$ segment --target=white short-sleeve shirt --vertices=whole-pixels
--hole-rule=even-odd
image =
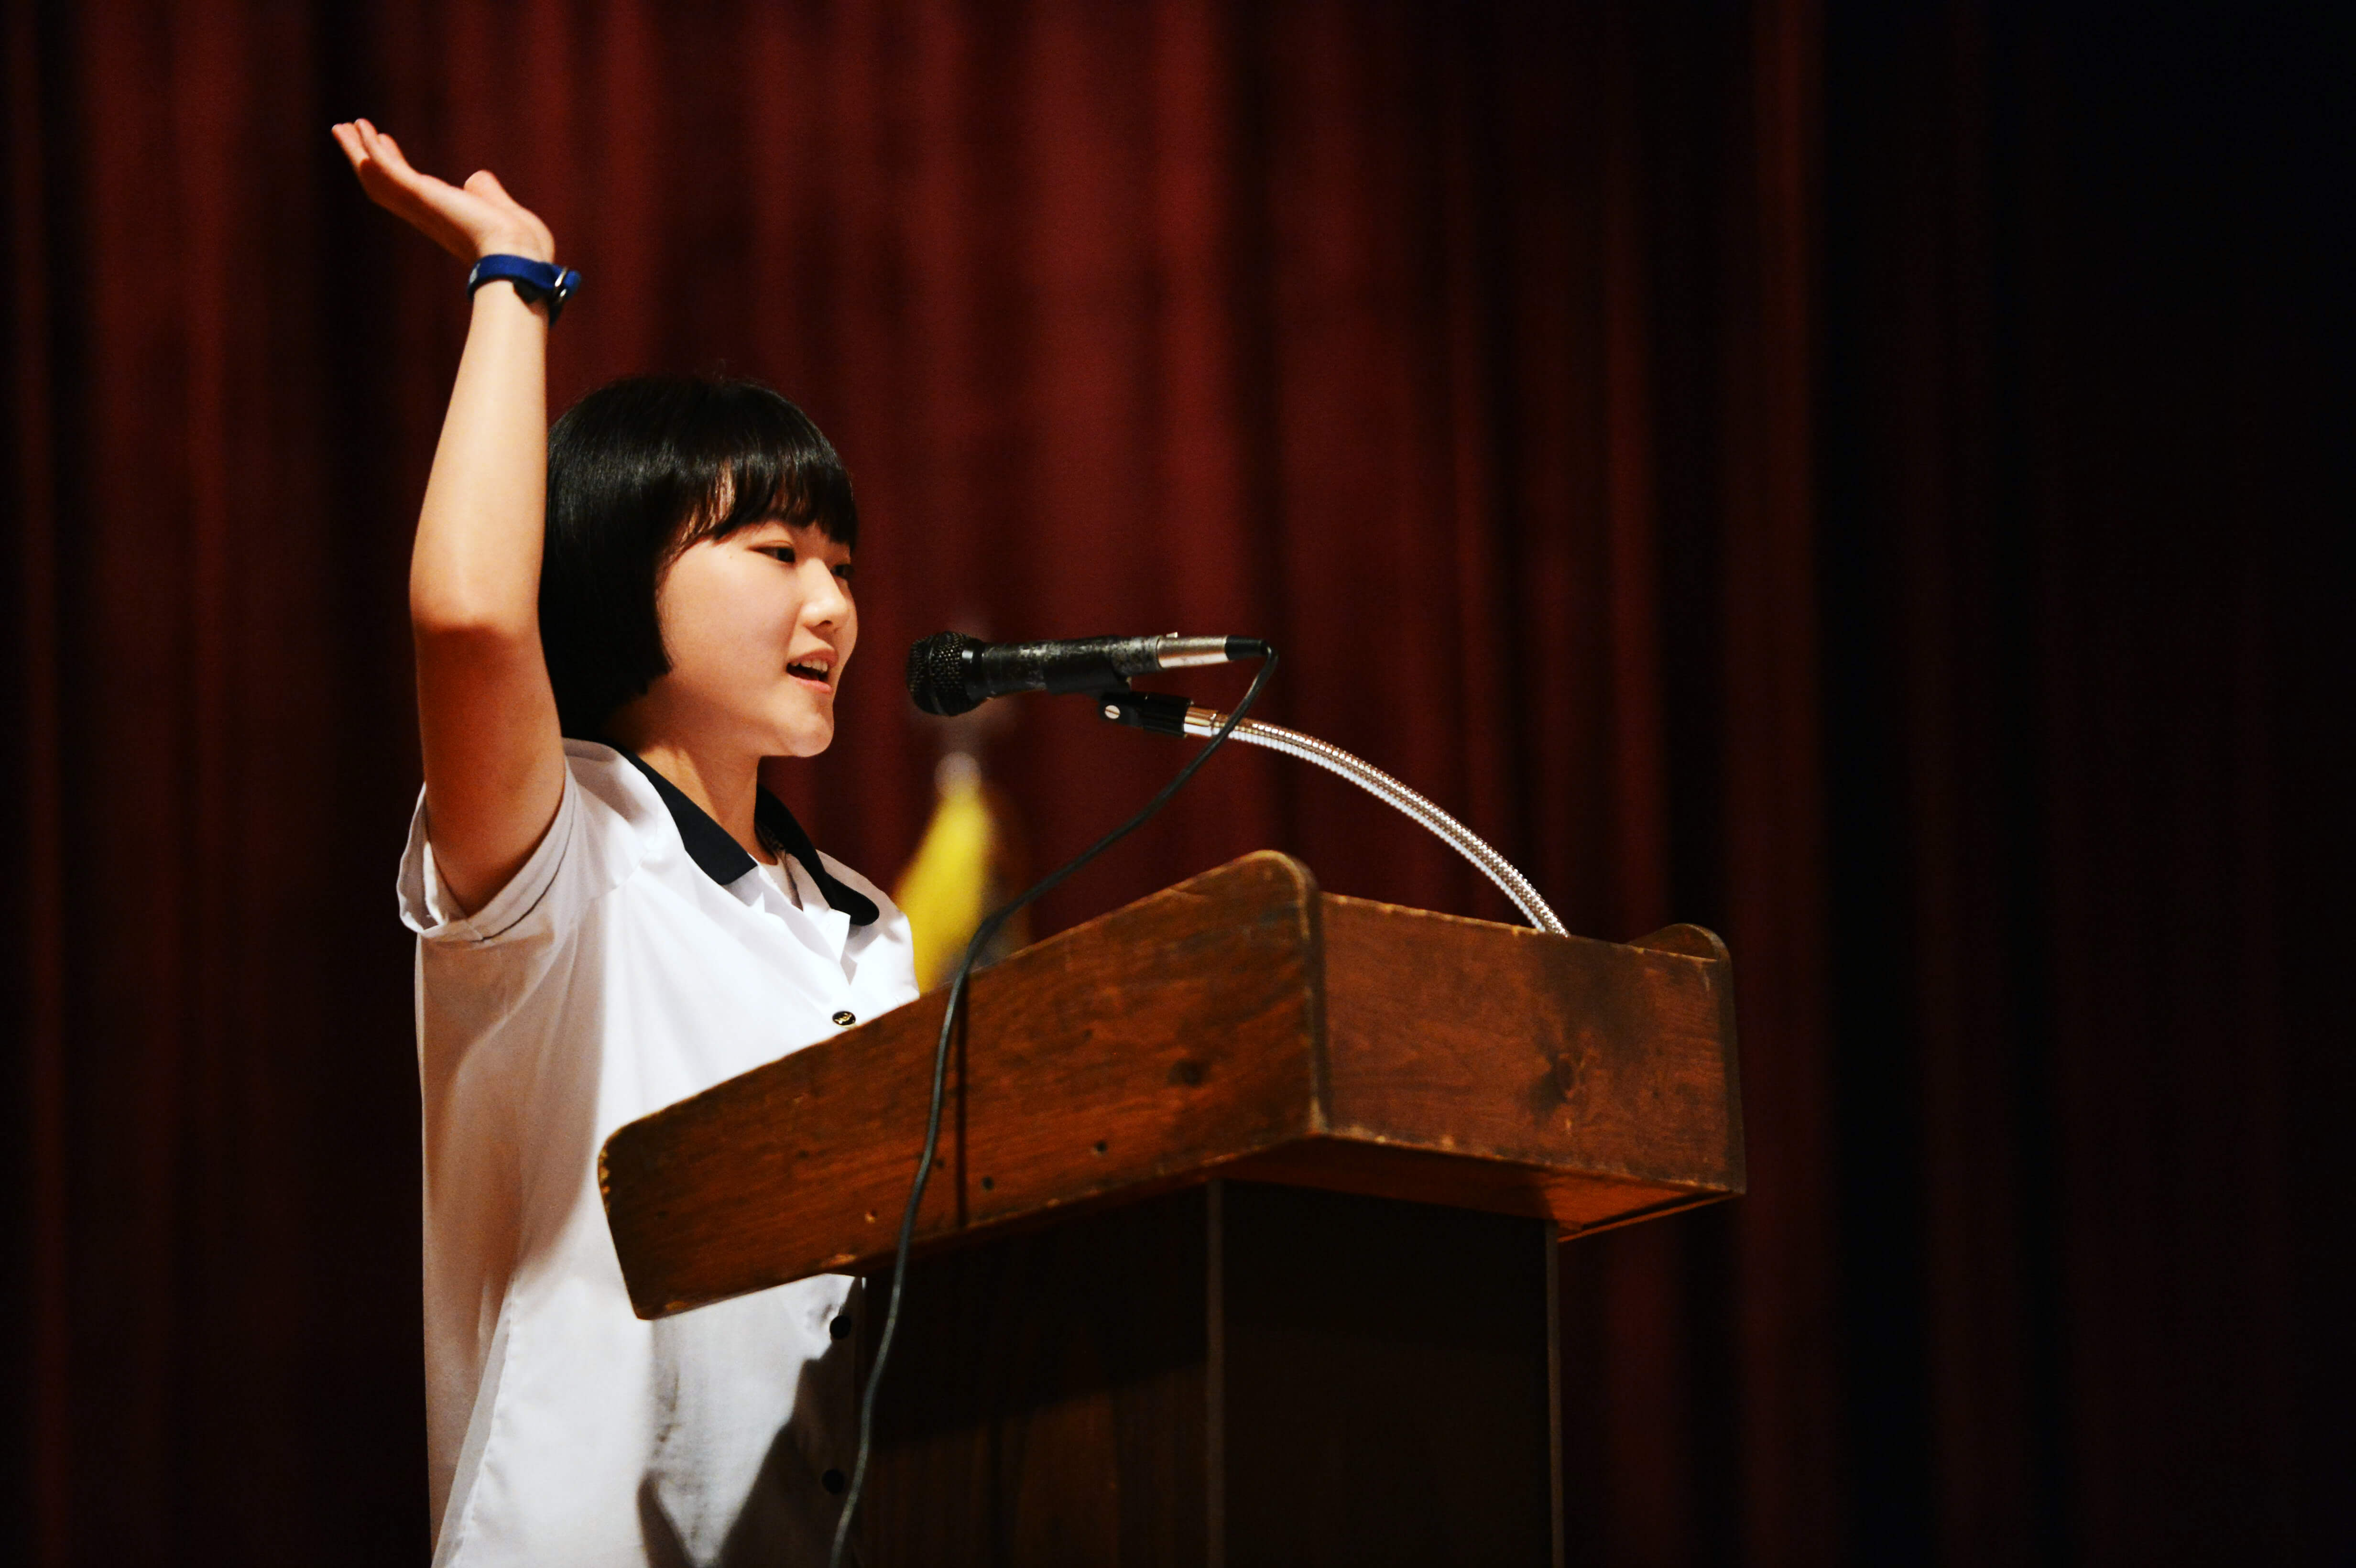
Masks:
[[[813,848],[779,805],[765,799],[763,823],[789,843],[781,871],[764,870],[702,812],[624,752],[569,741],[564,795],[546,837],[519,873],[479,912],[457,917],[433,869],[422,799],[400,873],[401,913],[418,936],[416,1008],[423,1109],[425,1347],[432,1499],[439,1564],[639,1564],[728,1560],[822,1561],[839,1506],[826,1472],[850,1470],[854,1434],[849,1342],[830,1334],[852,1282],[822,1275],[648,1324],[631,1312],[595,1186],[596,1151],[619,1125],[731,1077],[909,1001],[916,994],[907,922],[879,889]]]

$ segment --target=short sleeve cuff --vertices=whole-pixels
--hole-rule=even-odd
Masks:
[[[440,878],[428,836],[425,800],[422,788],[413,815],[397,882],[402,923],[426,941],[483,944],[497,940],[516,929],[541,905],[562,866],[579,815],[578,787],[569,767],[564,772],[562,797],[554,817],[527,861],[482,908],[465,915]]]

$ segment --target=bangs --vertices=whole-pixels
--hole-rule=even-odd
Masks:
[[[856,549],[859,520],[850,476],[834,450],[806,415],[785,399],[748,383],[731,383],[715,389],[728,395],[717,397],[680,452],[681,475],[698,500],[687,511],[670,551],[672,556],[701,540],[723,538],[744,527],[774,519],[815,528],[830,540]]]

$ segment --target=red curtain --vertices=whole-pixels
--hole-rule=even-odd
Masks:
[[[2345,8],[2010,5],[1883,6],[1858,0],[1827,13],[1824,228],[1821,526],[1833,1058],[1841,1198],[1844,1405],[1861,1561],[2340,1563],[2356,1554],[2347,1237],[2355,1227],[2336,1123],[2356,1094],[2344,1009],[2351,784],[2344,531],[2351,508],[2349,256],[2351,139],[2341,85],[2356,52]]]
[[[92,0],[6,11],[8,717],[19,851],[4,907],[23,1064],[15,1111],[13,1510],[35,1562],[418,1562],[425,1553],[409,943],[390,885],[417,781],[402,593],[408,537],[465,322],[457,269],[360,200],[326,126],[367,112],[438,172],[496,168],[588,280],[553,339],[557,401],[632,369],[723,369],[769,379],[809,409],[851,464],[863,506],[862,633],[837,747],[787,786],[819,843],[887,880],[916,842],[940,739],[898,692],[906,643],[951,624],[1001,635],[1171,630],[1266,635],[1285,653],[1266,712],[1363,753],[1459,814],[1527,870],[1576,931],[1621,939],[1681,918],[1717,927],[1736,953],[1751,1191],[1741,1202],[1566,1249],[1566,1449],[1576,1562],[2167,1561],[2169,1541],[2210,1541],[2246,1480],[2283,1474],[2256,1540],[2313,1543],[2324,1492],[2286,1454],[2329,1424],[2286,1381],[2337,1275],[2294,1238],[2300,1099],[2348,1083],[2306,1039],[2291,954],[2323,950],[2280,845],[2331,795],[2297,745],[2257,753],[2241,725],[2286,721],[2286,650],[2322,622],[2288,546],[2232,581],[2198,650],[2163,635],[2213,532],[2173,511],[2162,593],[2117,581],[2122,475],[2164,498],[2147,380],[2109,376],[2099,335],[2144,319],[2101,291],[2100,266],[2150,239],[2076,207],[2122,154],[2071,107],[2103,39],[1960,3],[1901,24],[1805,0],[1648,5],[1024,0],[661,6],[626,0],[387,5]],[[1049,931],[1259,846],[1299,854],[1333,890],[1499,919],[1505,904],[1436,844],[1323,773],[1237,753],[1039,912]],[[988,755],[1042,867],[1128,814],[1184,752],[1046,699],[1010,704]],[[2214,395],[2209,493],[2257,506],[2229,469],[2272,460],[2313,516],[2310,434],[2265,427],[2286,338],[2259,333]],[[2205,1482],[2191,1392],[2154,1390],[2175,1356],[2231,1411],[2240,1445]],[[2241,1271],[2244,1294],[2181,1292],[2186,1204]],[[2132,964],[2105,941],[2133,876],[2152,903],[2235,913],[2145,924]],[[2172,976],[2199,1022],[2116,1014],[2117,995]],[[2179,756],[2152,653],[2200,701]],[[2208,1199],[2159,1197],[2208,1162],[2238,1173]],[[2234,1085],[2224,1126],[2191,1131],[2212,1076]],[[2239,837],[2183,837],[2212,807]]]

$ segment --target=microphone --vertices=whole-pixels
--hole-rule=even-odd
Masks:
[[[945,631],[912,645],[906,666],[906,684],[915,705],[926,713],[946,717],[964,713],[992,698],[1027,691],[1058,693],[1094,692],[1126,688],[1129,677],[1162,670],[1266,657],[1267,644],[1253,638],[1171,635],[994,644]]]

